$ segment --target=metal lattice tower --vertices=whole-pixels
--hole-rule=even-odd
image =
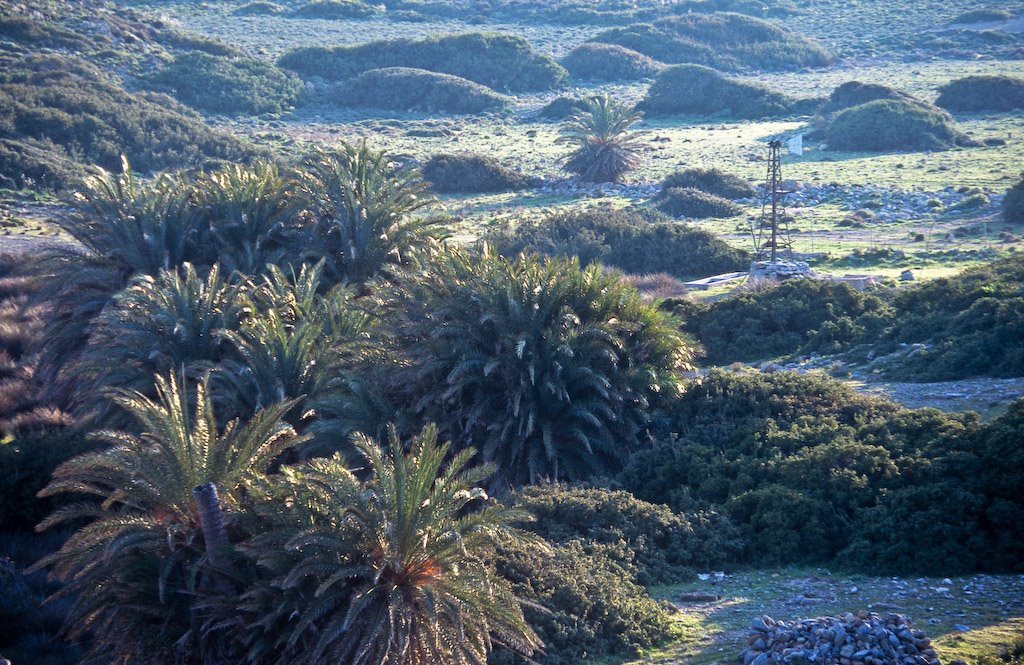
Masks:
[[[769,148],[768,170],[765,188],[768,196],[762,207],[762,212],[756,226],[752,230],[756,260],[768,260],[772,263],[776,263],[779,249],[785,250],[786,254],[791,257],[792,247],[783,201],[783,196],[793,192],[782,189],[781,155],[782,140],[773,140],[768,144]]]

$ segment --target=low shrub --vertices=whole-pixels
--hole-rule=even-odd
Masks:
[[[661,66],[657,62],[643,54],[615,44],[585,43],[575,49],[562,59],[561,63],[573,78],[580,80],[597,80],[601,81],[634,80],[646,78],[656,75]]]
[[[694,571],[726,566],[737,558],[740,552],[738,536],[728,519],[714,513],[678,514],[666,506],[639,500],[626,491],[601,488],[584,488],[557,484],[527,487],[513,496],[512,503],[530,512],[537,520],[524,526],[552,543],[565,544],[578,540],[588,554],[604,552],[624,568],[633,572],[636,582],[645,586],[674,583],[693,576]]]
[[[716,169],[692,168],[672,173],[661,182],[661,193],[676,188],[689,188],[727,199],[751,198],[756,195],[756,190],[749,182],[738,176]]]
[[[279,58],[279,65],[304,77],[317,77],[332,81],[346,80],[368,70],[392,67],[413,67],[464,78],[499,91],[516,93],[551,89],[557,87],[567,75],[565,69],[550,57],[536,53],[526,40],[518,36],[488,33],[465,34],[431,37],[421,40],[403,39],[380,41],[354,46],[322,47],[306,47],[290,51]]]
[[[579,542],[574,541],[563,545],[555,545],[547,552],[533,545],[510,544],[499,548],[496,558],[497,572],[512,583],[516,596],[525,602],[523,607],[525,617],[544,642],[544,654],[534,654],[541,665],[570,665],[584,661],[594,654],[630,656],[668,640],[673,634],[669,609],[655,601],[618,565],[601,554],[587,554]],[[504,649],[489,656],[490,665],[512,665],[522,661]]]
[[[528,218],[509,228],[487,234],[485,239],[501,253],[508,256],[530,251],[552,256],[577,256],[583,265],[600,262],[633,274],[643,274],[663,272],[682,278],[696,278],[745,268],[749,260],[746,253],[727,244],[711,233],[694,227],[677,223],[652,210],[617,210],[585,209],[554,213],[543,219]]]
[[[992,111],[1009,111],[1024,109],[1024,79],[1002,75],[977,75],[957,79],[939,88],[939,95],[936,101],[937,105],[950,111],[963,112]]]
[[[303,89],[303,82],[296,76],[262,60],[245,57],[230,58],[198,52],[191,52],[177,56],[174,61],[147,79],[148,85],[159,91],[168,92],[180,101],[194,108],[212,113],[235,114],[243,113],[248,114],[278,113],[294,105]]]
[[[292,14],[295,18],[334,20],[357,19],[382,15],[384,12],[382,7],[369,4],[355,0],[317,0],[300,6],[295,9]]]
[[[1005,223],[1016,225],[1024,224],[1024,177],[1008,190],[1002,204],[1002,212]]]
[[[597,35],[593,41],[620,45],[668,64],[690,63],[704,65],[726,70],[735,70],[746,68],[770,71],[777,71],[826,66],[833,61],[832,55],[819,44],[776,23],[736,13],[692,13],[657,20],[652,23],[639,23],[620,28],[613,28]]]
[[[967,143],[967,139],[957,128],[952,118],[943,111],[907,101],[884,99],[870,102],[843,110],[836,114],[818,135],[831,149],[862,151],[908,151],[945,150]]]
[[[967,11],[960,14],[950,22],[954,24],[968,24],[1007,21],[1013,19],[1013,14],[1006,10],[991,8],[980,8]]]
[[[732,80],[715,70],[701,65],[679,65],[662,70],[637,108],[651,115],[682,114],[717,115],[727,115],[739,118],[758,118],[785,115],[797,108],[797,100],[758,85]]]
[[[369,107],[392,110],[432,113],[472,114],[505,109],[508,100],[484,86],[459,77],[425,70],[402,67],[392,67],[366,71],[347,82],[336,86],[331,93],[331,98],[338,106]]]
[[[682,187],[672,187],[660,191],[655,200],[658,209],[674,217],[685,217],[697,219],[734,217],[743,213],[745,209],[730,200],[697,189]]]
[[[571,97],[558,97],[542,107],[538,114],[541,118],[553,120],[565,120],[586,109],[588,105],[587,100],[582,98],[572,98]]]
[[[287,11],[283,6],[272,2],[262,1],[258,1],[248,3],[239,7],[231,13],[235,16],[271,16],[280,15]]]
[[[891,87],[879,84],[867,83],[856,81],[852,81],[842,84],[833,90],[820,112],[830,114],[848,108],[878,100],[898,100],[921,104],[925,103],[913,96]]]
[[[456,155],[440,154],[431,157],[422,168],[423,179],[430,183],[433,190],[440,193],[468,193],[509,191],[525,187],[529,181],[527,177],[504,166],[495,158],[483,155],[465,154]]]

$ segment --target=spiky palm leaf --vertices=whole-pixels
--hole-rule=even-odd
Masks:
[[[406,446],[391,429],[387,451],[365,436],[355,443],[367,465],[363,480],[343,465],[340,458],[312,460],[302,466],[285,469],[279,480],[272,482],[260,504],[266,521],[276,526],[245,545],[273,580],[247,597],[247,610],[269,611],[244,641],[264,639],[271,630],[279,630],[276,648],[290,654],[289,663],[339,662],[354,665],[481,665],[496,643],[528,656],[540,643],[526,623],[508,582],[496,576],[486,561],[495,543],[517,539],[536,541],[511,526],[530,517],[519,510],[494,504],[476,487],[492,469],[467,466],[473,452],[468,450],[449,457],[447,445],[436,445],[436,429],[430,426]]]
[[[204,249],[208,252],[208,263],[221,263],[226,272],[237,271],[248,276],[262,273],[268,264],[298,263],[301,202],[294,192],[294,182],[280,172],[277,166],[266,162],[258,162],[252,165],[231,165],[203,176],[196,183],[197,201],[204,223],[202,231]]]
[[[76,369],[79,375],[90,378],[83,405],[94,420],[105,422],[112,415],[111,404],[107,397],[111,388],[130,389],[150,396],[154,395],[154,377],[179,368],[193,381],[222,360],[227,349],[226,333],[237,328],[243,306],[242,285],[225,281],[217,264],[203,280],[191,264],[185,263],[181,269],[161,272],[156,278],[146,275],[138,277],[134,284],[116,296],[110,306],[94,321],[89,342]]]
[[[587,100],[586,107],[576,113],[565,125],[558,142],[571,144],[575,148],[566,158],[563,168],[579,175],[584,182],[618,182],[625,173],[639,165],[642,147],[639,142],[639,134],[629,134],[629,129],[644,116],[613,100],[607,94]]]
[[[42,339],[38,372],[48,392],[48,401],[71,402],[76,391],[76,375],[64,371],[85,346],[89,325],[117,293],[136,275],[157,276],[161,270],[171,269],[196,258],[199,253],[197,217],[191,203],[193,191],[188,183],[170,176],[160,176],[153,182],[140,181],[125,160],[122,174],[102,173],[88,179],[79,194],[80,214],[59,220],[61,226],[81,247],[54,246],[45,250],[39,261],[39,272],[47,277],[37,297],[50,308],[46,323],[49,334]]]
[[[345,281],[361,283],[397,264],[408,261],[416,250],[428,244],[438,232],[438,222],[429,218],[416,218],[412,214],[432,203],[425,184],[414,170],[397,168],[384,153],[371,150],[364,143],[359,146],[344,145],[335,152],[318,151],[304,162],[300,174],[299,191],[313,217],[309,255],[315,260],[326,259],[326,276],[334,283]]]
[[[497,483],[517,485],[545,478],[574,480],[614,468],[614,463],[636,447],[650,416],[651,400],[661,394],[672,394],[678,386],[679,371],[687,366],[693,351],[672,320],[641,300],[635,290],[596,266],[581,270],[575,261],[541,260],[526,255],[509,260],[488,252],[478,259],[457,250],[398,296],[396,334],[407,341],[408,371],[397,373],[396,382],[424,420],[437,420],[451,440],[478,448],[484,460],[498,465]]]
[[[92,633],[94,655],[111,663],[173,663],[190,628],[190,598],[185,593],[190,568],[201,558],[202,548],[193,488],[204,483],[214,483],[227,507],[238,505],[242,483],[263,472],[274,458],[303,439],[280,419],[292,404],[272,405],[243,425],[235,421],[219,432],[205,381],[198,384],[193,411],[184,383],[173,376],[156,379],[158,400],[135,392],[119,391],[113,399],[134,418],[138,434],[125,431],[103,432],[96,436],[110,444],[108,449],[76,457],[60,466],[41,496],[69,493],[94,497],[100,501],[73,504],[55,512],[39,528],[85,522],[57,552],[41,560],[34,569],[48,568],[66,584],[57,594],[75,599],[65,629],[72,638]]]

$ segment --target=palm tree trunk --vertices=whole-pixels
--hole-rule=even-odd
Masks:
[[[212,482],[196,486],[192,490],[210,563],[215,567],[221,567],[226,564],[225,555],[230,546],[216,487]]]

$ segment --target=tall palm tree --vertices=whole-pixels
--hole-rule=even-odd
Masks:
[[[79,246],[55,246],[45,250],[39,261],[39,272],[47,277],[36,297],[50,309],[46,321],[47,335],[41,339],[38,372],[47,391],[47,401],[71,402],[77,389],[77,376],[64,370],[85,347],[91,322],[136,275],[157,276],[161,270],[172,269],[196,258],[199,253],[197,217],[192,202],[192,187],[176,177],[161,175],[151,182],[140,181],[125,160],[121,174],[102,172],[86,180],[78,195],[79,213],[57,221]]]
[[[638,133],[629,134],[630,128],[642,118],[643,114],[613,100],[606,94],[588,100],[585,107],[576,113],[562,129],[562,134],[558,141],[573,146],[573,150],[566,158],[564,166],[565,170],[578,174],[584,182],[618,182],[625,173],[639,165],[641,148]]]
[[[525,255],[509,260],[487,251],[480,257],[454,250],[398,295],[393,323],[396,336],[405,347],[408,365],[393,378],[403,398],[425,420],[438,422],[451,440],[479,449],[482,458],[497,465],[494,485],[516,485],[548,479],[578,480],[609,470],[641,442],[655,401],[675,393],[679,384],[679,371],[687,367],[693,350],[671,319],[640,299],[634,289],[595,266],[581,270],[575,261],[543,260]]]
[[[84,523],[57,552],[42,559],[34,569],[48,568],[67,584],[56,594],[74,599],[65,629],[73,639],[91,633],[93,654],[105,663],[173,663],[188,643],[192,628],[191,595],[187,593],[189,579],[204,551],[195,488],[212,482],[228,510],[240,505],[242,484],[263,473],[274,458],[303,439],[280,419],[292,404],[273,404],[244,424],[234,421],[222,430],[218,429],[206,381],[197,385],[193,409],[184,382],[173,377],[156,379],[157,400],[133,391],[118,391],[112,399],[136,421],[134,431],[101,432],[97,436],[111,447],[74,458],[59,467],[41,496],[71,493],[99,499],[70,505],[51,515],[39,528]]]
[[[344,145],[335,152],[317,151],[303,163],[299,178],[299,192],[313,218],[309,251],[314,260],[325,259],[325,275],[334,283],[345,281],[362,283],[396,264],[407,262],[415,251],[429,243],[438,230],[438,222],[429,218],[417,218],[412,215],[434,201],[426,194],[427,187],[414,170],[397,168],[384,153],[372,150],[364,143],[359,146]]]
[[[246,275],[256,275],[265,270],[268,264],[280,265],[299,262],[301,201],[295,194],[293,181],[280,172],[276,164],[257,162],[251,165],[230,165],[201,177],[196,181],[197,202],[203,221],[202,236],[209,263],[219,262],[227,272],[236,271]]]
[[[272,527],[243,546],[269,574],[271,581],[249,595],[246,608],[269,612],[240,637],[248,645],[272,635],[278,638],[275,648],[289,654],[288,663],[336,662],[354,665],[464,665],[485,663],[488,651],[500,644],[529,657],[540,641],[526,623],[508,581],[496,576],[487,562],[496,543],[527,540],[543,547],[541,542],[511,526],[530,517],[519,510],[495,504],[477,486],[491,471],[490,467],[469,467],[470,449],[449,457],[449,445],[437,445],[435,428],[429,427],[405,445],[391,429],[386,450],[365,436],[355,442],[366,466],[358,475],[344,465],[339,457],[314,459],[301,466],[284,469],[282,475],[268,483],[256,509]]]

